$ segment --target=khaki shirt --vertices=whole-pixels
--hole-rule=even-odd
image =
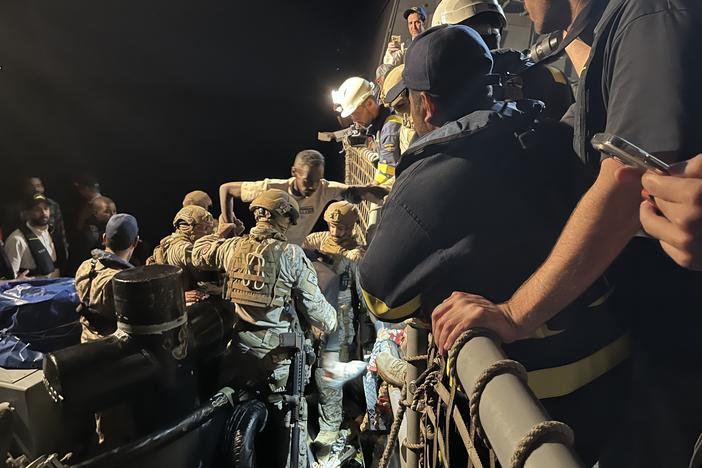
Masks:
[[[342,199],[341,193],[349,187],[345,184],[321,179],[319,188],[309,197],[301,197],[293,195],[291,187],[294,183],[294,177],[287,179],[266,179],[254,182],[243,182],[241,188],[241,199],[245,202],[249,202],[268,189],[278,189],[286,191],[296,199],[300,209],[300,216],[297,225],[291,225],[285,235],[289,242],[300,245],[311,231],[326,207],[330,202]]]
[[[114,332],[116,328],[116,320],[112,282],[113,277],[119,272],[132,266],[128,263],[122,260],[124,268],[116,268],[105,265],[101,260],[107,258],[113,258],[117,256],[96,249],[93,253],[93,258],[85,261],[79,266],[75,276],[75,287],[80,302],[88,306],[92,313],[96,314],[106,323],[110,325],[92,323],[85,317],[81,315],[80,319],[83,330],[81,337],[81,342],[93,341]],[[94,277],[91,279],[92,264],[95,259]]]

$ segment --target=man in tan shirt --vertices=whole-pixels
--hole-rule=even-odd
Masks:
[[[134,267],[129,261],[138,242],[138,227],[136,219],[131,215],[122,213],[113,215],[108,222],[104,236],[105,251],[97,249],[92,251],[92,258],[83,262],[78,269],[75,278],[75,285],[80,302],[79,311],[82,328],[81,342],[95,341],[116,331],[116,320],[111,279],[120,271]]]
[[[278,189],[289,193],[296,201],[300,209],[300,217],[297,224],[290,227],[286,234],[287,241],[300,245],[311,231],[325,208],[330,202],[344,199],[352,203],[359,203],[364,199],[378,204],[388,193],[387,189],[375,185],[357,186],[351,186],[341,183],[324,179],[325,160],[322,154],[314,150],[304,150],[297,154],[294,164],[291,170],[292,177],[288,179],[268,179],[252,182],[231,182],[223,184],[220,188],[220,199],[223,221],[229,223],[235,218],[233,211],[233,198],[238,198],[245,202],[249,202],[268,189]]]

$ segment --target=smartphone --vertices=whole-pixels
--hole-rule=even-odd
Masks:
[[[668,175],[670,167],[668,164],[622,138],[608,133],[598,133],[593,136],[591,143],[594,148],[602,153],[615,158],[624,164],[644,170],[650,170],[661,174]]]

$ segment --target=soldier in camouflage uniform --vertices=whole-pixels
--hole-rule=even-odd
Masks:
[[[221,287],[219,283],[218,273],[213,271],[202,271],[194,267],[192,263],[192,255],[193,243],[198,239],[213,232],[214,226],[214,220],[211,214],[203,207],[196,205],[187,205],[178,211],[173,221],[175,232],[161,240],[151,256],[146,261],[147,265],[154,264],[167,264],[183,268],[183,278],[186,304],[190,304],[205,299],[210,294],[217,295],[221,294]],[[237,220],[238,234],[243,230],[243,225]]]
[[[233,226],[229,224],[220,224],[219,233],[204,236],[195,242],[192,252],[193,266],[205,269],[218,269],[226,271],[225,297],[233,303],[239,320],[230,347],[230,362],[226,367],[232,374],[233,384],[239,391],[242,399],[260,398],[268,403],[269,417],[263,436],[259,440],[270,442],[274,448],[264,454],[276,458],[265,466],[289,466],[290,433],[289,428],[290,413],[283,401],[285,394],[289,392],[290,351],[279,347],[279,335],[299,328],[299,314],[309,323],[327,333],[333,332],[337,325],[336,312],[323,296],[318,286],[316,273],[300,246],[286,242],[285,234],[289,227],[297,222],[299,215],[298,205],[294,198],[284,191],[272,189],[264,192],[252,201],[250,208],[254,213],[256,224],[246,236],[227,238]],[[307,409],[303,397],[301,404],[301,431],[299,451],[299,467],[305,467],[307,456]]]
[[[342,361],[348,361],[355,333],[354,326],[354,303],[360,306],[356,286],[356,266],[364,251],[354,235],[354,229],[359,218],[358,212],[353,205],[345,201],[331,203],[323,215],[330,230],[309,234],[302,245],[305,250],[318,252],[321,261],[327,265],[337,276],[339,280],[338,293],[336,303],[338,328],[335,336],[328,336],[322,347],[322,359],[325,368],[329,368]],[[343,417],[343,388],[335,381],[325,377],[326,370],[320,366],[315,372],[315,378],[319,391],[319,421],[320,431],[315,441],[318,458],[323,458],[338,435]],[[362,361],[353,361],[344,365],[348,379],[359,375],[365,371],[366,363]]]

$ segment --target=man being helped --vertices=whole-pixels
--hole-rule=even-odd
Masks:
[[[398,179],[385,205],[377,232],[360,265],[360,280],[366,302],[380,320],[398,322],[417,314],[426,321],[430,313],[452,290],[464,288],[506,298],[541,260],[546,256],[571,208],[554,188],[554,181],[563,177],[558,154],[549,151],[551,143],[534,124],[536,116],[524,114],[511,105],[493,102],[486,84],[492,65],[492,56],[477,32],[463,25],[443,25],[428,30],[415,40],[407,52],[403,80],[409,94],[412,118],[418,137],[404,154],[398,170]],[[550,323],[506,349],[508,356],[523,363],[529,372],[529,384],[553,417],[569,424],[577,431],[577,448],[587,461],[596,461],[611,405],[618,403],[615,368],[627,355],[627,338],[612,313],[607,297],[609,286],[602,280]]]
[[[256,196],[250,204],[256,223],[247,236],[227,238],[219,234],[206,235],[195,242],[192,254],[193,265],[198,268],[224,270],[227,275],[225,298],[233,302],[239,319],[230,348],[232,362],[228,369],[232,374],[235,386],[241,391],[243,399],[260,398],[268,403],[269,415],[262,439],[270,443],[267,451],[259,451],[259,455],[266,455],[275,458],[263,466],[282,467],[290,463],[290,434],[286,424],[291,418],[283,396],[292,389],[289,377],[291,352],[278,346],[280,334],[300,330],[300,315],[308,323],[327,333],[335,331],[337,325],[336,312],[323,296],[318,286],[316,273],[300,246],[287,242],[286,234],[299,220],[299,209],[294,198],[283,190],[269,189]],[[299,454],[299,466],[305,468],[307,455],[306,432],[307,410],[303,397],[301,412],[301,427]],[[236,227],[231,224],[221,224],[218,232],[226,236]]]
[[[446,351],[464,330],[474,327],[492,328],[507,342],[526,336],[569,304],[609,266],[621,272],[615,297],[623,311],[628,311],[635,334],[631,397],[621,430],[611,439],[613,452],[600,459],[600,466],[685,466],[697,436],[702,430],[702,376],[697,331],[701,328],[699,306],[702,301],[699,274],[676,267],[653,240],[636,234],[640,231],[641,186],[638,178],[622,180],[622,166],[616,159],[604,157],[589,144],[593,134],[604,131],[618,135],[669,162],[682,161],[702,151],[702,135],[699,129],[702,96],[694,92],[701,62],[695,58],[702,39],[702,4],[694,0],[627,0],[606,2],[561,0],[548,2],[526,1],[526,6],[538,32],[567,30],[577,36],[567,50],[574,62],[585,63],[578,90],[574,147],[592,172],[593,183],[572,214],[550,256],[511,297],[456,292],[434,311],[433,322],[436,343]],[[605,8],[589,25],[582,17]],[[671,206],[664,195],[660,207],[672,216]],[[671,324],[673,333],[661,332],[664,325]],[[656,178],[646,174],[643,181],[649,184]],[[689,204],[697,198],[693,192],[687,194]],[[645,47],[645,43],[657,44],[655,48]],[[476,292],[472,287],[458,290]]]
[[[26,223],[11,233],[5,244],[5,251],[15,276],[44,277],[59,277],[59,271],[56,266],[57,252],[50,231],[50,206],[45,195],[36,192],[26,200],[23,215]]]
[[[80,301],[79,312],[82,329],[81,342],[93,341],[113,333],[116,329],[116,320],[112,287],[112,279],[119,271],[133,267],[130,261],[133,252],[138,242],[138,227],[136,219],[128,214],[121,213],[111,217],[107,224],[103,239],[105,250],[96,249],[91,252],[92,258],[84,261],[78,268],[75,278],[76,290]]]
[[[221,291],[219,284],[218,273],[214,271],[202,271],[194,267],[192,263],[192,250],[194,242],[202,237],[213,233],[214,220],[211,214],[203,207],[196,205],[188,205],[179,210],[173,221],[175,232],[161,240],[159,244],[154,250],[152,256],[147,259],[146,264],[168,264],[183,268],[183,279],[185,295],[185,301],[188,305],[205,299],[211,294],[219,295]],[[237,226],[236,236],[244,230],[240,222]]]
[[[329,202],[344,199],[352,203],[358,203],[365,199],[377,203],[389,192],[385,188],[372,185],[362,186],[350,186],[345,184],[324,179],[325,160],[322,154],[314,150],[304,150],[297,154],[291,172],[292,176],[288,179],[266,179],[254,182],[231,182],[223,184],[220,188],[220,199],[223,222],[230,223],[235,219],[233,209],[233,198],[238,198],[248,203],[268,189],[277,189],[285,191],[294,199],[299,206],[300,214],[297,224],[291,226],[286,235],[287,241],[300,245],[312,230],[319,217]]]
[[[335,301],[337,314],[337,331],[327,336],[323,344],[321,358],[324,364],[315,371],[315,378],[319,391],[319,421],[320,431],[315,440],[317,447],[316,457],[323,459],[327,455],[332,444],[336,441],[343,417],[343,391],[338,382],[325,377],[325,368],[340,366],[339,361],[348,362],[355,333],[354,326],[354,304],[358,304],[358,296],[354,297],[356,290],[356,269],[364,251],[354,235],[354,230],[359,218],[356,208],[348,202],[341,201],[330,204],[324,214],[329,230],[325,232],[316,232],[307,236],[302,246],[307,252],[312,251],[319,256],[321,262],[329,268],[339,282],[338,287],[332,289],[339,292]],[[348,374],[359,375],[366,369],[365,361],[352,361],[346,365]]]

